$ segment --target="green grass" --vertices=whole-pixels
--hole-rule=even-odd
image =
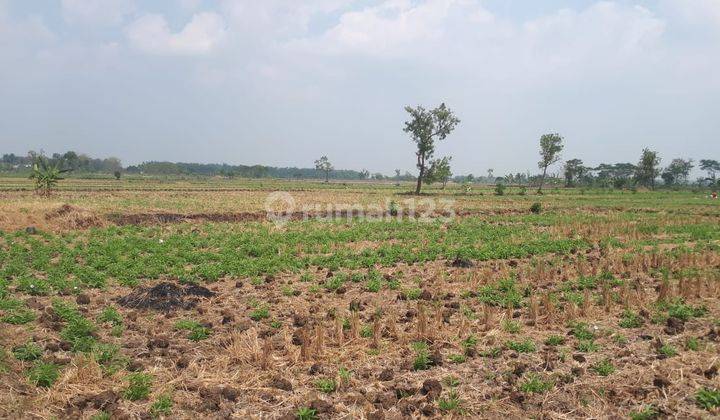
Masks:
[[[671,345],[667,344],[665,344],[659,348],[658,351],[659,354],[666,357],[673,357],[677,355],[678,353],[677,349]]]
[[[623,328],[637,328],[641,327],[644,323],[643,318],[638,314],[631,311],[628,310],[624,311],[620,321],[619,326]]]
[[[530,339],[526,339],[522,341],[510,341],[506,342],[506,347],[511,350],[515,351],[519,353],[531,353],[536,351],[536,347],[534,342]]]
[[[173,402],[172,395],[168,394],[162,394],[157,398],[155,402],[151,405],[150,412],[153,417],[165,416],[169,416],[172,412]]]
[[[564,337],[557,335],[551,335],[545,340],[545,344],[551,346],[557,346],[561,345],[565,343],[565,337]]]
[[[612,363],[609,359],[604,359],[592,365],[591,369],[601,376],[607,376],[615,372],[615,368]]]
[[[17,347],[12,350],[14,356],[17,360],[26,361],[33,361],[39,359],[43,353],[43,349],[38,346],[35,343],[29,342],[25,344]]]
[[[187,338],[193,341],[200,341],[208,338],[212,331],[210,328],[204,326],[198,322],[193,320],[185,320],[176,321],[175,328],[179,330],[185,330],[189,331]]]
[[[38,360],[27,373],[29,381],[38,387],[49,388],[56,382],[60,375],[60,367],[52,363],[45,363]]]
[[[438,399],[438,407],[441,411],[446,412],[453,412],[460,413],[462,410],[462,403],[458,395],[457,390],[451,389],[446,396],[443,396]]]
[[[697,405],[702,408],[708,410],[720,407],[720,389],[714,388],[702,388],[696,393],[695,398]]]
[[[315,383],[315,387],[320,391],[327,394],[333,393],[337,389],[337,385],[335,380],[331,378],[320,378]]]
[[[123,396],[130,401],[136,401],[148,399],[152,388],[153,378],[149,373],[132,373],[127,376],[128,384],[123,393]]]
[[[296,416],[298,420],[316,420],[318,419],[317,415],[316,410],[312,409],[308,407],[299,407],[295,415]]]
[[[576,350],[583,353],[591,353],[596,352],[600,350],[600,346],[597,344],[592,340],[580,340],[576,345]]]
[[[639,411],[631,412],[629,416],[631,420],[651,420],[659,418],[660,414],[658,410],[652,405],[648,405],[644,407]]]
[[[526,393],[543,393],[548,391],[553,388],[554,384],[551,380],[542,378],[537,374],[529,374],[524,381],[521,382],[519,386],[519,390]]]

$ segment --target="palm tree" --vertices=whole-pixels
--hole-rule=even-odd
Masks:
[[[59,181],[65,179],[60,176],[63,173],[69,172],[69,169],[61,169],[62,162],[58,161],[54,163],[49,162],[45,157],[40,156],[34,161],[30,179],[35,179],[35,190],[41,195],[48,196],[55,187]]]

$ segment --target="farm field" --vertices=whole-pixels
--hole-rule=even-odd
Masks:
[[[540,196],[511,187],[498,197],[491,188],[431,188],[419,199],[407,194],[411,184],[225,180],[65,180],[50,197],[38,197],[25,179],[1,178],[0,191],[0,417],[7,418],[341,418],[496,417],[525,418],[705,418],[720,415],[720,204],[701,191],[629,191],[557,189]],[[340,205],[386,208],[391,201],[400,206],[399,216],[371,220],[328,216]],[[266,199],[273,191],[286,191],[296,203],[289,220],[280,226],[266,219]],[[406,215],[407,201],[412,199],[422,220]]]

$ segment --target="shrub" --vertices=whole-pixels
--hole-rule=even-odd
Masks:
[[[498,183],[495,187],[494,191],[495,195],[499,196],[503,196],[506,188],[504,184],[500,183]]]
[[[531,206],[530,208],[530,212],[534,214],[540,214],[542,210],[542,206],[540,202],[534,202]]]

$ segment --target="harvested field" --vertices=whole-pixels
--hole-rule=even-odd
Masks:
[[[454,198],[455,219],[432,213],[427,221],[405,217],[377,220],[320,217],[292,217],[282,226],[266,221],[262,204],[267,193],[252,185],[244,192],[185,192],[172,209],[173,192],[151,194],[141,191],[60,191],[46,200],[21,191],[5,191],[0,231],[0,418],[152,418],[424,418],[455,417],[492,418],[706,418],[718,415],[720,352],[720,208],[716,202],[691,192],[626,194],[565,190],[543,196],[497,196],[436,191],[430,197]],[[335,185],[296,195],[299,204],[402,202],[401,188],[353,186],[341,191]],[[225,200],[238,194],[250,200],[232,210]],[[543,203],[539,215],[528,211],[534,201]]]

